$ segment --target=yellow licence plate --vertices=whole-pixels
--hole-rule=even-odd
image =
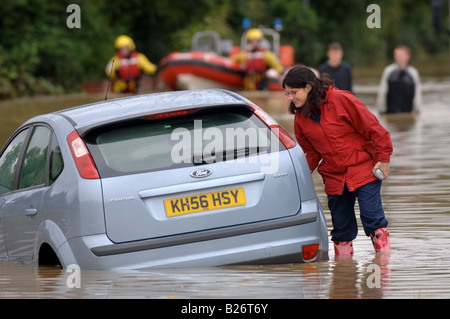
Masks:
[[[207,193],[203,193],[189,196],[172,198],[164,201],[165,208],[167,217],[177,216],[213,210],[246,205],[246,200],[244,188],[235,188],[226,190]]]

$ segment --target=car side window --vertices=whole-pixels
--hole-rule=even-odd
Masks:
[[[14,178],[22,148],[26,137],[29,131],[29,128],[27,128],[14,137],[0,157],[0,194],[3,194],[12,191],[14,186]]]
[[[52,185],[56,180],[61,173],[63,169],[64,165],[63,159],[60,147],[58,143],[55,135],[53,134],[52,142],[51,146],[49,174],[49,184]]]
[[[34,131],[25,155],[22,167],[19,185],[19,188],[26,188],[35,186],[44,185],[45,183],[46,164],[51,132],[46,126],[37,126]]]

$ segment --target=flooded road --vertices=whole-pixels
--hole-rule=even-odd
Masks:
[[[0,298],[78,298],[97,299],[134,298],[165,299],[202,299],[219,298],[242,299],[353,298],[408,298],[415,299],[438,298],[450,298],[450,103],[450,78],[442,80],[424,78],[424,107],[420,115],[413,117],[408,114],[403,115],[379,116],[380,122],[390,131],[394,147],[389,178],[383,183],[382,192],[384,207],[389,224],[392,252],[388,254],[375,254],[369,238],[364,235],[360,223],[359,234],[354,242],[355,254],[351,259],[336,259],[330,242],[330,261],[317,263],[268,266],[241,266],[194,269],[167,269],[124,271],[96,271],[35,267],[16,262],[0,261]],[[36,114],[103,99],[99,96],[74,95],[62,97],[54,97],[0,102],[0,141],[2,145],[15,128],[26,119]],[[293,134],[292,115],[287,113],[287,102],[281,93],[260,93],[248,97],[266,110]],[[355,86],[355,93],[371,110],[375,100],[376,85],[369,82]],[[325,210],[329,229],[331,229],[331,221],[320,175],[313,173],[316,189]]]

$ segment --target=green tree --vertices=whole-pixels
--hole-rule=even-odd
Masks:
[[[231,39],[238,45],[243,31],[241,23],[243,18],[249,18],[253,26],[271,26],[275,18],[282,18],[284,28],[281,32],[281,43],[293,45],[296,53],[296,62],[316,67],[325,59],[326,45],[333,40],[341,41],[345,50],[345,57],[354,67],[371,66],[382,67],[392,59],[392,50],[397,44],[404,43],[412,48],[414,62],[426,62],[438,55],[448,52],[449,35],[443,30],[448,30],[448,2],[443,0],[441,13],[442,31],[438,33],[433,27],[432,0],[356,0],[326,1],[300,0],[296,1],[274,0],[182,0],[160,1],[136,0],[119,1],[93,0],[20,0],[3,2],[0,23],[0,98],[37,94],[77,91],[83,81],[105,79],[105,64],[115,52],[113,44],[116,37],[121,34],[127,34],[135,40],[138,50],[147,55],[155,65],[166,55],[173,51],[189,49],[192,36],[199,31],[210,30],[218,32],[222,37]],[[381,11],[381,28],[369,29],[366,24],[368,4],[379,4]],[[77,3],[81,9],[81,28],[68,28],[66,21],[70,13],[66,12],[67,5]]]

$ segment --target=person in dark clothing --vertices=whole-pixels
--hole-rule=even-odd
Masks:
[[[335,81],[335,86],[342,90],[346,90],[352,92],[352,76],[351,69],[350,65],[342,60],[344,55],[344,51],[342,45],[338,42],[332,42],[328,45],[327,54],[328,60],[319,66],[319,72],[329,74],[330,78]]]
[[[421,84],[419,73],[413,66],[409,65],[409,61],[411,55],[409,47],[403,45],[399,45],[394,50],[394,58],[395,62],[387,66],[383,71],[379,87],[377,101],[377,107],[380,113],[418,113],[422,103]]]

